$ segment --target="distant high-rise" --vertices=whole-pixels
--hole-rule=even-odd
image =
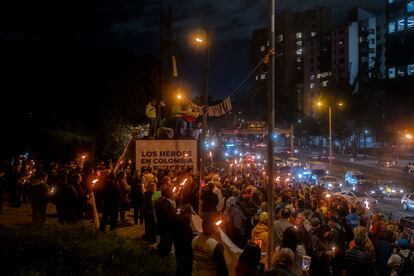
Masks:
[[[376,16],[366,11],[359,8],[354,8],[349,11],[348,23],[342,26],[335,28],[332,32],[332,70],[333,76],[332,80],[337,83],[347,84],[354,94],[365,91],[371,80],[375,77],[380,79],[384,79],[385,61],[385,57],[384,53],[385,49],[385,27],[384,16]]]
[[[276,110],[278,118],[278,123],[290,123],[296,120],[298,116],[309,113],[313,102],[317,96],[318,87],[322,85],[331,74],[329,70],[331,62],[330,47],[330,31],[332,27],[331,10],[327,8],[320,7],[306,11],[295,13],[282,13],[277,17],[276,28],[277,35],[276,40]],[[253,107],[266,102],[268,76],[267,67],[263,66],[253,75],[251,92]],[[267,28],[254,31],[251,46],[251,61],[253,67],[268,53]],[[265,118],[265,111],[262,104],[257,114],[260,118]]]
[[[386,73],[387,77],[386,88],[386,92],[389,115],[391,118],[396,120],[401,124],[407,124],[409,119],[413,120],[414,112],[414,21],[414,1],[402,0],[386,0],[386,21],[387,31],[386,54]]]

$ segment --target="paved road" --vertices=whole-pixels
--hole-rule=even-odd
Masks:
[[[343,179],[345,171],[354,169],[360,171],[372,179],[392,180],[399,185],[406,191],[414,191],[414,174],[409,174],[403,171],[401,167],[397,168],[388,168],[378,167],[375,160],[357,160],[351,161],[350,157],[336,156],[333,165],[332,172],[334,175]],[[391,213],[393,219],[397,220],[403,216],[414,216],[414,211],[404,211],[401,206],[401,198],[390,197],[392,198],[387,197],[378,201],[378,211],[382,212],[385,214]],[[312,158],[312,154],[302,154],[302,159],[306,161],[314,160]],[[323,162],[330,163],[325,161]]]

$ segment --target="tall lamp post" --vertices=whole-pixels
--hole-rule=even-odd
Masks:
[[[204,88],[203,95],[203,111],[202,124],[201,147],[201,153],[200,176],[200,181],[199,185],[200,189],[200,195],[201,193],[201,185],[202,179],[205,169],[207,157],[207,153],[205,147],[205,143],[207,136],[208,127],[207,123],[208,113],[207,115],[208,109],[208,104],[209,82],[209,78],[210,56],[210,30],[206,28],[205,31],[205,36],[197,36],[193,39],[197,44],[201,44],[205,46],[206,51],[205,56]]]
[[[326,107],[328,107],[329,125],[329,156],[330,172],[332,169],[332,108],[330,105]],[[317,103],[318,107],[321,107],[325,105],[322,102],[318,101]],[[340,102],[338,104],[339,107],[342,107],[344,103]]]
[[[275,104],[275,35],[276,13],[276,0],[269,0],[268,5],[269,10],[268,27],[268,39],[270,43],[270,47],[268,55],[270,56],[268,80],[268,97],[267,124],[268,129],[267,152],[267,159],[268,197],[268,208],[269,212],[268,221],[268,238],[267,261],[269,268],[271,265],[271,260],[274,249],[274,239],[273,235],[274,223],[274,191],[273,168],[273,139],[275,116],[275,112],[274,108]]]

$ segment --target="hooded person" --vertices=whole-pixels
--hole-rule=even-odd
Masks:
[[[258,245],[261,250],[263,253],[267,252],[268,229],[268,224],[267,226],[268,220],[268,213],[266,212],[262,212],[259,216],[259,221],[253,229],[251,233],[251,241]]]

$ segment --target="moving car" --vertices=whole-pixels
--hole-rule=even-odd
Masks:
[[[384,195],[391,197],[398,197],[403,196],[404,192],[404,189],[396,184],[395,182],[387,180],[376,180],[372,183],[381,190]]]
[[[320,151],[318,158],[320,160],[329,160],[330,158],[330,154],[329,154],[330,152],[326,150],[325,150],[321,152]],[[336,159],[335,158],[332,152],[332,160]]]
[[[342,197],[352,206],[357,207],[359,206],[371,208],[371,209],[376,207],[377,205],[377,200],[360,192],[354,191],[348,191],[350,192],[343,191],[335,194]]]
[[[414,161],[410,161],[405,165],[404,170],[406,172],[413,173],[414,171]]]
[[[286,165],[285,161],[278,157],[274,157],[273,160],[274,158],[274,164],[276,168],[278,168],[285,167]]]
[[[288,166],[292,167],[296,166],[300,166],[301,165],[298,159],[299,158],[295,158],[291,157],[292,158],[288,158],[286,162]]]
[[[345,175],[345,184],[349,186],[354,186],[359,184],[363,184],[367,182],[368,182],[368,178],[359,171],[347,171]]]
[[[385,195],[383,191],[377,186],[373,183],[372,182],[368,182],[361,185],[356,185],[353,190],[359,192],[376,199],[383,199]]]
[[[383,158],[379,160],[378,159],[377,164],[378,166],[385,167],[387,168],[395,166],[395,160],[394,160],[387,158]]]
[[[404,210],[414,209],[414,193],[405,193],[402,198],[401,201],[402,206]]]
[[[339,178],[332,176],[326,175],[328,176],[323,176],[318,179],[318,185],[323,186],[329,190],[336,191],[341,191],[341,189],[343,185]]]

